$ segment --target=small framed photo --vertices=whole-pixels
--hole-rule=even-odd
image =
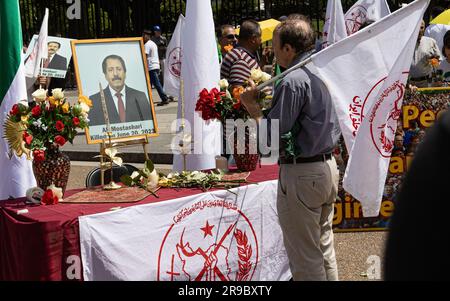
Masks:
[[[43,63],[42,75],[44,76],[58,78],[65,78],[68,67],[72,56],[71,47],[71,43],[72,39],[50,36],[47,37],[48,56]],[[31,77],[34,72],[34,63],[31,62],[36,55],[37,47],[35,49],[35,46],[39,36],[35,34],[32,38],[28,46],[24,61],[25,72],[28,77]],[[31,64],[26,64],[29,60]]]
[[[71,41],[74,64],[79,93],[90,98],[93,105],[89,113],[89,127],[86,131],[87,144],[94,144],[99,143],[108,138],[106,116],[109,120],[113,140],[126,140],[137,139],[148,136],[158,136],[158,130],[151,90],[145,52],[142,38],[118,38],[116,39],[77,40]],[[103,94],[108,115],[105,115],[101,99]]]

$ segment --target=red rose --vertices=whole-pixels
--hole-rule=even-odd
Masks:
[[[64,127],[64,123],[58,120],[55,125],[56,129],[60,132],[63,131]]]
[[[42,150],[34,150],[33,153],[34,161],[37,162],[41,162],[45,160],[45,152]]]
[[[54,205],[58,204],[58,197],[55,195],[54,195],[52,190],[51,189],[47,189],[44,193],[41,199],[41,204],[44,205]]]
[[[212,96],[212,98],[218,102],[222,101],[221,100],[221,93],[217,88],[213,88],[210,92],[210,93]]]
[[[78,126],[80,123],[80,121],[78,117],[75,117],[72,119],[74,126]]]
[[[33,107],[32,111],[31,109],[32,115],[33,117],[37,117],[41,115],[42,111],[41,107],[39,105],[35,105],[37,106]]]
[[[32,139],[33,141],[33,136],[29,134],[25,131],[23,134],[23,139],[26,143],[27,145],[31,145]]]
[[[57,135],[54,140],[55,142],[56,143],[61,146],[62,146],[66,143],[66,139],[62,136],[61,135]]]
[[[20,112],[18,104],[14,104],[9,114],[12,115],[18,115]]]
[[[205,100],[205,99],[209,98],[209,91],[208,93],[207,89],[203,89],[200,93],[200,95],[199,95],[201,100]]]

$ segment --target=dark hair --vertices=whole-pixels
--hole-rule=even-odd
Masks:
[[[234,30],[234,26],[229,24],[224,24],[226,25],[222,25],[217,29],[216,34],[218,39],[222,38],[223,37],[223,33],[226,28],[233,28]]]
[[[61,44],[59,42],[55,41],[48,41],[47,45],[51,43],[58,44],[58,49],[61,48]]]
[[[248,40],[253,37],[261,35],[261,29],[259,23],[254,20],[245,20],[240,27],[239,32],[239,39],[242,40]]]
[[[119,60],[121,63],[125,72],[126,72],[126,66],[124,61],[121,56],[115,55],[110,55],[104,58],[106,59],[103,60],[102,65],[103,73],[106,74],[107,61],[108,59],[112,59]]]
[[[153,31],[152,33],[152,30],[148,29],[144,29],[143,32],[143,34],[152,35]]]
[[[446,57],[445,54],[445,48],[449,48],[450,50],[450,30],[448,30],[445,34],[443,40],[443,42],[442,55]]]
[[[286,20],[300,20],[305,18],[305,16],[298,13],[291,13],[293,14],[289,14]]]
[[[278,35],[280,43],[280,47],[282,47],[286,44],[288,44],[294,48],[297,53],[308,51],[314,48],[315,44],[315,33],[308,18],[304,16],[299,17],[301,18],[294,19],[290,19],[282,22],[276,27],[275,31]]]
[[[445,11],[445,8],[444,8],[440,6],[436,6],[432,7],[430,14],[433,19],[437,17],[439,15]]]

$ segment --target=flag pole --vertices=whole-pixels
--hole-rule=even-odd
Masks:
[[[283,78],[288,74],[304,66],[312,61],[311,57],[308,58],[302,61],[288,69],[278,75],[263,83],[257,86],[256,89],[258,92],[262,90],[264,88],[271,85],[277,81]]]
[[[186,159],[185,142],[186,144],[185,137],[185,107],[184,86],[184,82],[183,78],[180,78],[180,87],[181,107],[181,124],[180,128],[182,131],[182,138],[179,145],[182,147],[183,165],[183,171],[186,171]]]
[[[39,77],[43,76],[42,75],[43,63],[43,59],[41,58],[40,64]],[[39,79],[39,89],[42,89],[42,85]]]

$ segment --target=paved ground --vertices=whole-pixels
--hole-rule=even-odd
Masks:
[[[384,246],[387,236],[387,232],[354,232],[350,233],[335,233],[335,246],[340,278],[342,280],[368,280],[367,271],[373,263],[367,262],[368,258],[373,255],[380,256],[381,262],[383,261]],[[158,171],[167,172],[171,171],[171,157],[170,144],[173,137],[170,128],[172,121],[176,119],[177,106],[177,102],[173,102],[168,105],[161,107],[155,106],[156,116],[160,133],[159,137],[150,139],[149,151]],[[93,157],[98,154],[99,146],[86,144],[86,139],[84,134],[76,137],[74,145],[66,144],[62,149],[71,156],[72,164],[72,168],[69,179],[68,189],[84,187],[86,174],[97,165],[95,162],[86,162],[89,161],[97,161]],[[143,163],[143,152],[142,147],[137,146],[119,150],[125,154],[122,154],[124,161],[129,163],[134,162]],[[77,91],[67,91],[66,94],[71,102],[76,101]],[[155,90],[153,90],[153,98],[156,105],[160,100]]]

